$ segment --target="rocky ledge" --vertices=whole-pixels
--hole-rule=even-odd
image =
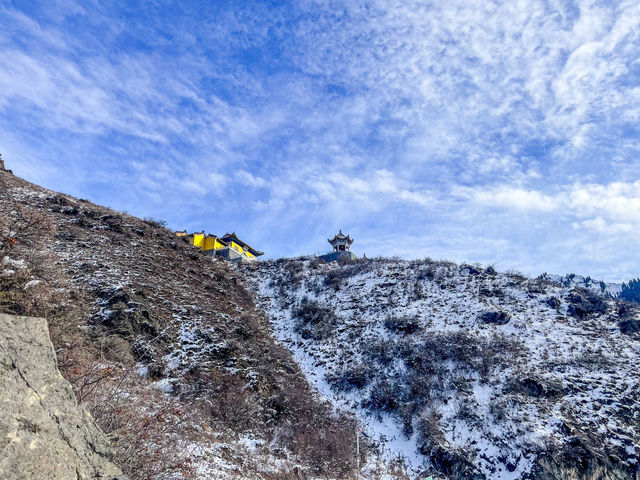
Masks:
[[[89,414],[78,405],[70,385],[60,374],[57,367],[55,354],[50,339],[46,320],[0,314],[0,421],[0,479],[113,479],[124,480],[120,469],[112,463],[109,440],[95,425]]]

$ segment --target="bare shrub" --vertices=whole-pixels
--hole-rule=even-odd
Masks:
[[[109,438],[115,451],[118,463],[131,480],[151,480],[166,478],[195,478],[195,467],[184,453],[183,446],[175,441],[178,437],[184,440],[195,433],[190,431],[187,413],[175,399],[165,396],[161,390],[148,388],[146,381],[140,378],[132,369],[109,363],[91,361],[85,352],[66,350],[66,355],[75,354],[74,359],[63,357],[67,372],[79,402],[90,411],[96,422]]]
[[[142,221],[148,225],[158,228],[167,228],[167,223],[165,220],[153,218],[151,217],[147,217]]]
[[[391,316],[385,320],[384,325],[387,330],[397,333],[412,334],[419,330],[421,325],[419,319],[412,317],[405,316],[401,317]]]
[[[440,445],[446,441],[440,425],[441,416],[437,411],[426,408],[419,414],[417,421],[418,447],[419,451],[424,455],[429,455],[431,450],[436,446]]]
[[[321,306],[318,302],[306,298],[301,301],[299,306],[293,313],[293,317],[295,322],[294,331],[306,339],[322,340],[327,338],[331,335],[337,324],[337,317],[333,311],[325,307]]]
[[[337,268],[326,273],[325,280],[325,285],[335,290],[339,290],[342,283],[343,274]]]
[[[353,364],[349,365],[337,374],[328,375],[326,379],[332,388],[342,391],[349,391],[349,390],[362,388],[368,384],[371,378],[372,374],[370,367],[360,362],[354,362]]]
[[[391,363],[394,359],[396,354],[395,349],[395,342],[384,339],[378,339],[369,345],[367,350],[364,352],[366,356],[366,361],[374,364],[378,364],[385,366]]]
[[[385,411],[390,413],[396,411],[405,400],[405,391],[403,383],[397,379],[380,378],[372,385],[369,397],[366,403],[369,408]]]

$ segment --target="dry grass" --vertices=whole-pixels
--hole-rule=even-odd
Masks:
[[[240,273],[225,263],[212,260],[176,237],[159,222],[145,221],[32,185],[5,172],[0,172],[0,263],[0,312],[47,317],[62,373],[70,380],[77,396],[112,440],[120,465],[132,480],[171,478],[193,478],[194,467],[184,457],[184,441],[206,441],[205,429],[217,435],[226,432],[245,433],[274,442],[281,455],[297,457],[306,467],[323,476],[341,477],[351,466],[353,421],[333,414],[330,408],[316,400],[290,354],[273,340],[261,312],[256,312],[251,294],[242,285]],[[225,351],[204,348],[197,352],[197,360],[169,368],[164,357],[181,345],[181,327],[186,322],[203,335],[201,346],[223,344],[231,346]],[[150,385],[164,378],[171,378],[174,393],[168,394]],[[136,364],[148,366],[149,378],[141,378],[136,371]]]

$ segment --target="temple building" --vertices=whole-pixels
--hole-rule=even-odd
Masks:
[[[203,232],[188,234],[186,231],[176,232],[176,236],[184,238],[191,244],[199,248],[207,254],[213,256],[217,256],[223,259],[236,263],[255,261],[260,256],[265,253],[253,248],[245,242],[239,239],[235,232],[231,234],[227,233],[222,237],[220,237]]]
[[[350,252],[350,247],[354,240],[348,235],[344,235],[341,231],[332,238],[327,240],[332,247],[334,251],[318,257],[326,261],[351,260],[357,259],[356,255]]]

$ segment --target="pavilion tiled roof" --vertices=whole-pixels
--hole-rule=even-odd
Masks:
[[[349,235],[344,235],[340,230],[338,234],[334,235],[333,239],[328,239],[328,242],[333,245],[333,244],[338,242],[345,241],[350,245],[353,243],[353,239],[351,239]]]

